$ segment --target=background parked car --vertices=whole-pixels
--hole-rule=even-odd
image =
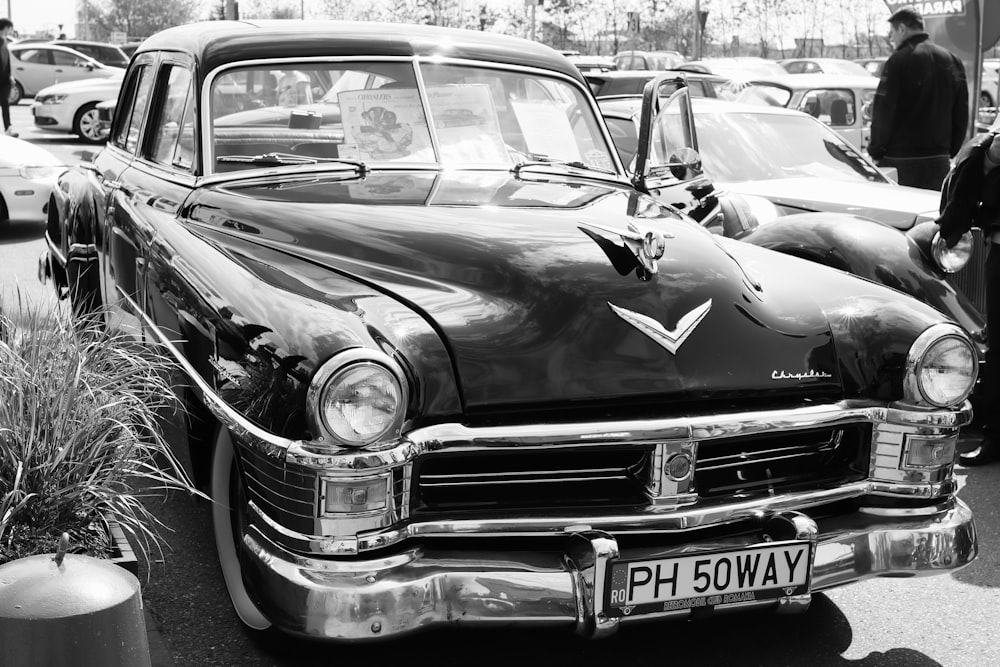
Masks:
[[[826,74],[787,74],[775,77],[755,77],[749,80],[736,96],[735,101],[785,107],[806,112],[824,122],[857,147],[865,150],[870,140],[871,106],[879,80],[863,73],[858,76]]]
[[[12,104],[24,97],[32,97],[40,90],[50,85],[61,82],[112,76],[116,75],[120,77],[124,72],[122,68],[106,66],[90,57],[67,47],[46,43],[28,43],[10,45],[12,75],[15,81],[9,99]]]
[[[21,139],[0,135],[0,226],[6,225],[10,221],[26,221],[43,223],[46,218],[46,207],[61,166],[60,160],[46,149]]]
[[[871,74],[864,66],[850,60],[830,58],[794,58],[778,61],[789,74],[830,74],[862,76]]]
[[[860,65],[871,75],[877,78],[881,76],[881,73],[888,56],[876,56],[878,57],[873,57],[857,59],[854,61]]]
[[[720,58],[708,58],[687,62],[680,65],[675,69],[715,74],[720,75],[735,81],[746,80],[756,76],[778,76],[787,74],[784,68],[775,61],[758,57],[722,57]]]
[[[644,86],[661,72],[646,70],[632,70],[627,71],[588,72],[584,75],[594,95],[599,99],[620,96],[636,97],[641,96]],[[699,97],[725,97],[730,94],[730,82],[722,76],[691,72],[677,73],[686,77],[693,96]],[[667,89],[661,90],[661,95],[668,95],[677,88],[668,85]]]
[[[132,41],[119,45],[119,48],[130,58],[141,43],[141,41]]]
[[[90,57],[107,66],[126,68],[130,57],[118,46],[109,43],[79,40],[54,40],[49,43],[71,48]]]
[[[122,81],[121,75],[94,79],[88,79],[56,84],[45,88],[37,93],[31,107],[35,127],[42,130],[76,134],[84,141],[90,143],[101,143],[106,137],[105,128],[98,123],[98,114],[97,105],[103,101],[117,98]]]
[[[673,69],[686,61],[685,57],[677,51],[668,50],[658,51],[644,51],[631,50],[619,52],[612,59],[618,70],[664,70]]]
[[[680,137],[680,124],[669,117],[683,112],[673,106],[664,112],[663,126],[676,130],[666,143],[676,151],[676,146],[696,147],[705,180],[712,185],[700,191],[739,195],[748,204],[745,212],[727,220],[720,230],[727,235],[839,268],[911,294],[957,320],[977,343],[981,363],[985,360],[982,272],[975,269],[981,251],[970,234],[962,250],[965,259],[952,265],[950,258],[935,259],[926,227],[937,215],[939,195],[931,191],[901,186],[889,180],[869,158],[827,126],[805,113],[774,107],[695,98],[689,101],[694,124],[690,137]],[[627,151],[637,149],[640,100],[617,99],[598,102],[624,162],[632,160]],[[694,205],[677,197],[688,190],[665,188],[660,200],[689,209]],[[841,213],[836,222],[824,222],[796,214],[816,212]],[[967,264],[970,268],[949,274],[944,269]]]
[[[582,73],[595,72],[603,72],[616,70],[616,66],[611,56],[603,56],[587,55],[576,53],[567,53],[566,56]]]

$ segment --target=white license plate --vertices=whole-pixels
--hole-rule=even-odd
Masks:
[[[679,557],[650,560],[613,562],[611,566],[606,601],[606,614],[613,617],[673,611],[698,607],[711,607],[808,593],[811,556],[809,542],[784,542],[776,545],[759,545],[731,551],[711,552]]]

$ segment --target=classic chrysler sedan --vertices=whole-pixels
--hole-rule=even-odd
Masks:
[[[433,26],[287,22],[195,23],[146,39],[130,63],[105,148],[88,168],[64,173],[49,208],[47,247],[38,269],[81,314],[164,344],[187,376],[188,446],[194,475],[211,491],[218,554],[236,612],[247,625],[331,640],[383,639],[434,626],[518,624],[572,628],[585,637],[607,636],[623,623],[739,609],[805,610],[814,592],[873,577],[941,574],[968,565],[978,552],[973,516],[956,495],[953,462],[959,429],[971,419],[967,397],[976,379],[975,350],[964,332],[937,311],[901,293],[830,268],[716,235],[645,193],[652,181],[693,168],[684,153],[630,181],[580,71],[555,50],[520,39]]]

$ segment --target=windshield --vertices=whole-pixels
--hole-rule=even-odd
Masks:
[[[240,161],[233,158],[276,154],[361,161],[369,165],[380,162],[477,167],[498,165],[507,168],[522,162],[574,163],[589,169],[615,171],[615,161],[584,91],[569,81],[540,73],[424,62],[416,69],[410,61],[352,61],[348,63],[283,63],[230,69],[213,79],[210,98],[211,144],[215,172],[260,167],[260,161]]]
[[[696,114],[696,121],[700,152],[706,172],[719,182],[731,182],[808,177],[820,177],[841,180],[886,182],[885,177],[853,147],[834,132],[812,118],[800,115],[766,114],[747,111],[728,111]]]

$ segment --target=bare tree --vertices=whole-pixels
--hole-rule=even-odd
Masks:
[[[94,39],[109,39],[112,32],[124,32],[132,39],[149,36],[164,29],[196,20],[201,3],[197,0],[174,0],[167,2],[160,0],[82,0],[82,15],[88,18],[87,34]]]

